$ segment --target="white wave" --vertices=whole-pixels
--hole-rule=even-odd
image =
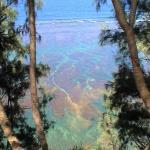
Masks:
[[[66,23],[92,23],[103,22],[107,22],[112,23],[116,20],[114,18],[110,18],[106,19],[107,18],[103,19],[63,19],[49,20],[39,20],[37,21],[37,25],[44,24],[51,24]]]

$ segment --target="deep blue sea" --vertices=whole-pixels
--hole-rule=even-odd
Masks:
[[[114,15],[112,11],[112,7],[111,0],[107,0],[107,3],[103,5],[98,13],[96,10],[95,0],[43,0],[43,5],[42,9],[38,11],[37,16],[37,21],[43,21],[68,20],[82,20],[91,19],[105,20],[113,17]],[[24,20],[25,18],[25,11],[26,11],[24,7],[24,0],[20,0],[22,1],[19,1],[19,13],[18,20],[19,22]]]

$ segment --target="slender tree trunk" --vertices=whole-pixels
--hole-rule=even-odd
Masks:
[[[138,0],[132,0],[131,2],[131,6],[129,20],[129,24],[126,19],[123,11],[121,5],[120,0],[112,0],[115,10],[118,21],[121,27],[124,31],[126,33],[129,50],[132,64],[133,68],[133,70],[136,86],[141,97],[146,107],[150,110],[150,92],[146,84],[144,77],[144,75],[141,68],[138,56],[137,45],[136,46],[135,34],[133,28],[134,26],[136,13],[137,5]],[[148,144],[144,150],[150,150],[150,144]]]
[[[129,19],[129,23],[132,28],[134,27],[136,16],[136,12],[137,8],[138,0],[132,0],[131,3],[130,14]]]
[[[150,91],[149,91],[144,78],[144,75],[140,66],[140,62],[139,61],[137,48],[136,43],[135,36],[133,28],[133,22],[131,22],[131,25],[128,23],[122,8],[120,0],[112,0],[112,2],[114,6],[116,14],[117,19],[121,27],[124,31],[126,33],[127,39],[130,55],[131,60],[132,64],[134,77],[136,85],[136,86],[141,97],[145,105],[149,110],[150,108]],[[134,16],[131,16],[134,18],[131,18],[135,20]],[[134,6],[134,9],[136,8],[136,6]],[[134,14],[136,11],[134,10]]]
[[[0,103],[0,125],[3,131],[5,136],[7,139],[13,150],[23,150],[23,149],[20,144],[19,140],[17,138],[14,134],[11,128],[11,124],[10,121],[9,121],[4,109],[4,108],[1,102]]]
[[[32,110],[34,122],[35,122],[36,130],[39,140],[43,150],[48,150],[48,144],[47,144],[45,135],[42,124],[42,121],[39,110],[39,102],[37,94],[36,76],[36,34],[35,17],[35,4],[34,0],[28,0],[29,16],[29,21],[30,39],[30,57],[30,88],[32,104]]]

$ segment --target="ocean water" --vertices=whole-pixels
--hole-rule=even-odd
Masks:
[[[99,40],[101,31],[105,29],[116,29],[117,25],[113,18],[112,7],[110,1],[101,8],[101,12],[97,13],[94,6],[93,1],[87,0],[60,0],[56,1],[52,0],[43,0],[44,4],[42,10],[37,15],[37,32],[42,36],[42,41],[37,43],[37,61],[50,65],[51,70],[47,77],[42,79],[40,82],[41,86],[45,87],[46,91],[54,95],[54,99],[48,104],[47,111],[48,119],[55,121],[54,128],[49,130],[47,136],[48,143],[53,150],[68,150],[75,145],[79,145],[81,144],[92,149],[96,148],[99,145],[100,127],[99,121],[104,110],[103,103],[103,95],[105,91],[105,85],[112,77],[112,72],[115,72],[116,67],[114,59],[117,49],[116,45],[99,46]],[[25,17],[24,5],[22,0],[19,6],[19,12],[21,12],[18,17],[18,23],[22,23]]]
[[[109,45],[102,47],[98,44],[99,42],[99,36],[103,28],[107,28],[111,29],[116,28],[116,23],[112,21],[112,23],[105,21],[70,21],[66,22],[56,22],[42,23],[37,25],[37,29],[38,33],[42,36],[42,40],[37,46],[37,60],[50,65],[51,69],[50,73],[46,79],[41,80],[40,84],[44,87],[46,87],[47,92],[55,95],[53,101],[49,104],[48,111],[48,117],[56,122],[54,129],[50,129],[47,135],[47,139],[49,144],[53,150],[65,150],[69,149],[75,145],[79,145],[82,144],[89,147],[94,148],[98,145],[98,139],[100,135],[99,121],[104,110],[103,105],[103,95],[105,91],[105,85],[112,77],[112,72],[116,70],[114,59],[117,49],[116,45]]]
[[[111,0],[107,0],[107,3],[103,5],[102,6],[99,12],[96,11],[95,0],[56,0],[58,1],[52,0],[43,0],[43,5],[42,9],[38,11],[37,16],[37,22],[43,22],[59,20],[59,21],[66,20],[83,20],[88,19],[93,20],[91,19],[102,20],[108,20],[109,18],[113,18],[114,16],[112,9],[112,5]],[[19,11],[18,16],[18,20],[19,24],[20,22],[22,23],[26,17],[25,12],[26,12],[25,5],[25,0],[21,0],[20,2],[19,0],[19,7],[17,7]]]

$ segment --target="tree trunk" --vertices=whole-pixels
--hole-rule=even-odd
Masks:
[[[3,131],[5,136],[7,139],[13,150],[23,150],[23,149],[20,144],[19,140],[17,138],[14,134],[11,128],[11,124],[10,121],[9,121],[4,109],[4,108],[1,102],[0,103],[0,125]]]
[[[126,33],[127,39],[130,55],[131,60],[132,64],[134,77],[137,89],[145,105],[149,110],[150,108],[150,91],[149,91],[144,78],[144,75],[140,66],[140,62],[139,61],[137,48],[136,43],[135,36],[133,28],[133,24],[132,22],[130,27],[130,25],[125,17],[125,15],[122,8],[120,0],[112,0],[112,2],[114,6],[116,14],[117,19],[121,27],[124,31]]]
[[[134,27],[136,16],[136,12],[137,8],[138,0],[134,0],[132,1],[131,2],[130,14],[129,19],[129,23],[132,28]]]
[[[36,129],[37,134],[42,148],[44,150],[48,150],[48,143],[47,145],[45,134],[43,129],[41,116],[39,110],[39,102],[37,94],[36,76],[36,34],[35,17],[35,4],[34,0],[28,0],[29,16],[29,21],[30,39],[30,43],[29,47],[30,51],[30,71],[29,69],[30,75],[30,90],[31,94],[32,108],[33,118],[35,123]]]

